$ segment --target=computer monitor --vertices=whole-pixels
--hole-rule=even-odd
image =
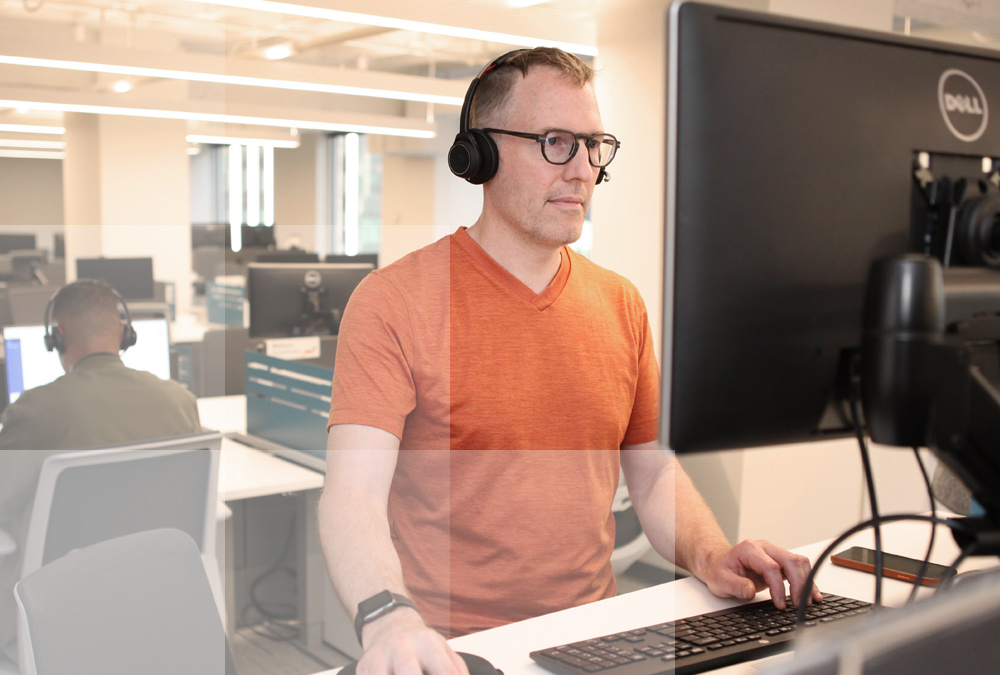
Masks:
[[[378,269],[379,257],[378,253],[360,253],[358,254],[329,254],[324,257],[324,262],[331,263],[369,263]]]
[[[950,249],[950,265],[976,266],[970,248],[1000,261],[1000,224],[995,210],[972,212],[1000,195],[1000,122],[1000,53],[694,3],[680,3],[668,10],[668,89],[661,441],[676,452],[721,450],[806,441],[849,434],[852,424],[846,401],[862,339],[862,311],[869,268],[875,259],[915,252],[941,257]],[[984,277],[999,270],[981,267]]]
[[[15,250],[36,250],[36,234],[4,233],[0,233],[0,254],[7,254]]]
[[[261,225],[255,226],[245,224],[241,226],[242,248],[272,248],[276,246],[274,227]]]
[[[373,265],[360,263],[342,264],[315,263],[311,264],[288,263],[272,264],[255,263],[249,265],[247,277],[247,295],[249,306],[249,334],[251,338],[273,338],[318,335],[336,335],[339,331],[340,318],[351,294],[364,277],[372,271]]]
[[[149,300],[154,298],[155,290],[152,258],[80,258],[76,263],[78,279],[103,279],[113,286],[125,300]]]
[[[54,351],[50,352],[44,348],[45,325],[9,326],[3,328],[7,382],[7,401],[12,404],[25,391],[51,382],[64,374],[58,354]],[[149,372],[164,380],[170,379],[170,356],[168,322],[163,319],[145,319],[131,322],[137,333],[137,343],[121,354],[122,362],[130,368]]]
[[[270,250],[259,252],[254,258],[256,262],[263,263],[315,263],[319,262],[318,254],[299,250]]]

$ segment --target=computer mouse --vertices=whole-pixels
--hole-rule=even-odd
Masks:
[[[490,662],[483,658],[478,656],[462,652],[457,652],[467,665],[470,675],[503,675],[503,672],[494,667]],[[343,668],[338,675],[355,675],[356,663],[351,663]]]

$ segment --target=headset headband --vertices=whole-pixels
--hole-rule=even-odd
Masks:
[[[54,318],[54,304],[56,299],[66,286],[56,291],[49,300],[44,313],[44,343],[47,351],[56,351],[61,354],[65,349],[64,341],[60,330],[51,324]],[[108,285],[125,319],[120,346],[120,351],[124,351],[135,344],[137,340],[137,335],[133,326],[127,304],[117,290]]]

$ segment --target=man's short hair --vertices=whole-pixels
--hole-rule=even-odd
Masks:
[[[524,77],[532,66],[543,66],[556,69],[571,82],[581,87],[590,83],[594,79],[595,71],[576,56],[556,48],[546,47],[539,47],[518,52],[509,57],[498,67],[493,69],[484,75],[477,86],[470,112],[470,128],[480,128],[502,124],[509,111],[510,95],[519,76]]]
[[[107,281],[94,279],[84,279],[69,284],[60,289],[53,300],[52,315],[52,323],[72,326],[74,333],[92,336],[118,334],[121,320],[116,292]]]

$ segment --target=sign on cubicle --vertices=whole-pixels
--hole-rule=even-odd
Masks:
[[[246,371],[247,435],[264,439],[292,452],[279,452],[279,448],[272,451],[314,468],[325,469],[326,428],[330,407],[333,370],[325,367],[277,358],[252,351],[246,351]]]

